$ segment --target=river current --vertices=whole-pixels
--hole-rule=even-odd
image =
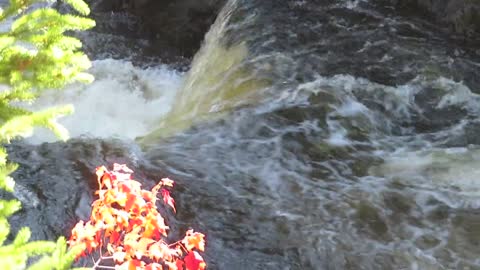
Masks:
[[[17,182],[15,196],[23,202],[23,210],[12,218],[13,226],[30,225],[36,239],[53,239],[62,234],[66,235],[78,219],[87,217],[96,182],[93,173],[95,166],[126,162],[147,187],[166,175],[178,183],[173,194],[177,204],[178,215],[168,217],[174,238],[190,227],[207,234],[206,261],[211,269],[480,269],[480,123],[480,52],[476,46],[450,34],[427,18],[407,14],[388,5],[388,1],[318,1],[230,0],[222,9],[187,71],[172,65],[162,64],[162,60],[137,57],[149,41],[93,31],[82,36],[94,60],[91,72],[97,80],[89,85],[72,85],[62,92],[47,93],[33,106],[40,108],[54,104],[73,103],[77,112],[60,120],[71,132],[72,140],[58,143],[48,132],[39,130],[34,136],[9,147],[11,159],[22,166],[14,175]],[[135,27],[135,21],[124,14],[110,14],[100,25]]]

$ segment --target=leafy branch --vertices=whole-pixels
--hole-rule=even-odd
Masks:
[[[204,260],[198,251],[204,251],[205,245],[204,234],[189,229],[182,240],[169,244],[165,241],[169,227],[165,224],[165,220],[157,210],[156,203],[160,194],[163,203],[175,211],[174,199],[170,195],[169,189],[173,187],[174,182],[167,178],[162,179],[152,190],[143,190],[139,182],[132,179],[133,172],[126,165],[114,164],[112,172],[103,166],[96,169],[99,190],[95,192],[99,198],[93,202],[90,220],[77,223],[68,242],[71,247],[80,247],[84,251],[79,256],[92,255],[93,269],[136,269],[155,270],[159,269],[180,270],[204,270],[206,266]],[[106,261],[112,261],[116,266],[102,264]],[[100,254],[97,259],[93,258],[96,250]],[[103,250],[107,251],[102,255]]]

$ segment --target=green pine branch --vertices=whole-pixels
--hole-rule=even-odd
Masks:
[[[67,139],[68,131],[56,122],[57,117],[73,112],[72,106],[52,108],[36,112],[18,107],[15,103],[19,101],[26,101],[33,102],[44,89],[61,89],[67,84],[74,82],[89,82],[94,79],[90,74],[83,72],[90,67],[90,62],[86,55],[80,51],[82,44],[78,39],[64,34],[68,31],[81,31],[89,29],[95,25],[94,21],[85,17],[67,14],[61,14],[52,8],[45,8],[28,11],[33,4],[39,2],[55,2],[51,0],[10,0],[8,6],[0,9],[0,24],[13,19],[10,30],[0,33],[0,84],[8,88],[0,90],[0,144],[4,145],[14,139],[29,136],[33,131],[34,127],[41,126],[50,129],[60,138]],[[0,200],[0,264],[4,270],[17,269],[26,269],[30,258],[37,258],[28,269],[69,269],[80,250],[67,250],[65,238],[60,238],[57,242],[43,241],[29,241],[31,234],[29,228],[22,228],[9,244],[7,240],[11,233],[8,218],[21,208],[20,202],[16,200]],[[17,165],[8,162],[6,149],[0,146],[0,188],[13,193],[15,182],[9,175],[16,170]],[[88,15],[90,11],[87,4],[82,0],[63,0],[83,16]]]

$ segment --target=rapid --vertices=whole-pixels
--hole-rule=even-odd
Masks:
[[[14,195],[23,202],[23,210],[12,218],[12,224],[31,226],[35,239],[53,238],[67,234],[77,219],[87,217],[96,181],[93,175],[95,167],[120,162],[129,164],[146,186],[166,175],[178,183],[173,194],[177,204],[178,215],[168,217],[175,237],[191,226],[207,235],[206,261],[210,269],[480,269],[480,98],[480,53],[478,47],[451,36],[427,19],[402,13],[380,0],[345,1],[229,0],[219,13],[187,70],[158,59],[136,57],[147,41],[140,38],[127,39],[119,35],[94,32],[82,36],[94,60],[91,72],[97,80],[89,85],[72,85],[63,91],[48,92],[39,99],[34,108],[72,103],[76,113],[59,120],[70,131],[72,139],[58,143],[48,132],[40,130],[32,137],[9,146],[11,159],[22,166],[14,175],[18,183]],[[112,14],[105,20],[113,25],[136,25],[129,16]]]

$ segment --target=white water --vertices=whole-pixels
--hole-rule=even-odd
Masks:
[[[371,172],[386,175],[391,178],[401,179],[417,186],[425,186],[429,187],[434,186],[445,189],[451,189],[455,190],[457,194],[463,195],[465,200],[468,197],[478,200],[480,193],[480,170],[478,167],[480,160],[480,153],[478,148],[474,147],[461,147],[459,148],[435,149],[420,151],[413,151],[407,152],[401,151],[387,158],[385,164],[378,168],[376,168]]]
[[[30,107],[36,110],[57,105],[74,104],[75,112],[71,115],[63,117],[58,121],[68,129],[71,137],[87,136],[101,138],[111,138],[132,139],[148,133],[157,127],[159,119],[170,110],[177,91],[181,84],[183,74],[176,71],[166,66],[153,67],[145,69],[133,66],[129,61],[108,59],[94,61],[90,71],[96,78],[94,82],[88,85],[78,84],[72,85],[61,91],[47,91]],[[32,137],[26,139],[31,143],[51,142],[57,140],[50,131],[37,129]]]
[[[310,95],[316,95],[323,91],[335,95],[336,101],[328,104],[333,110],[328,114],[327,125],[329,136],[325,140],[329,145],[341,147],[351,145],[359,142],[352,142],[347,137],[349,129],[343,125],[345,118],[352,119],[351,124],[356,122],[368,128],[371,132],[371,144],[378,146],[385,146],[391,150],[381,151],[376,155],[385,162],[380,167],[371,169],[370,174],[397,180],[423,188],[450,191],[461,196],[462,203],[480,203],[478,199],[480,194],[480,149],[474,146],[462,147],[447,147],[441,146],[441,142],[453,136],[463,136],[463,126],[469,121],[475,121],[480,114],[480,96],[469,89],[465,84],[442,77],[430,80],[418,77],[406,84],[393,87],[374,83],[362,78],[358,78],[348,75],[338,75],[331,77],[319,77],[314,81],[300,85],[297,90],[290,93],[290,97],[282,96],[282,100],[304,103]],[[450,108],[453,112],[456,108],[462,108],[465,115],[475,116],[470,120],[465,116],[461,116],[462,120],[455,124],[447,125],[438,130],[433,130],[426,134],[406,132],[404,136],[388,136],[385,140],[384,136],[375,136],[376,130],[390,130],[390,126],[395,126],[397,121],[403,120],[408,123],[415,113],[428,116],[437,110]],[[429,95],[438,95],[428,104],[418,104],[416,98],[423,91],[431,91],[427,89],[435,89],[439,91]],[[365,97],[380,101],[386,107],[387,115],[367,106]],[[438,138],[436,143],[429,140],[433,137]],[[427,106],[431,107],[433,112],[428,112]],[[455,197],[458,203],[459,198]]]

